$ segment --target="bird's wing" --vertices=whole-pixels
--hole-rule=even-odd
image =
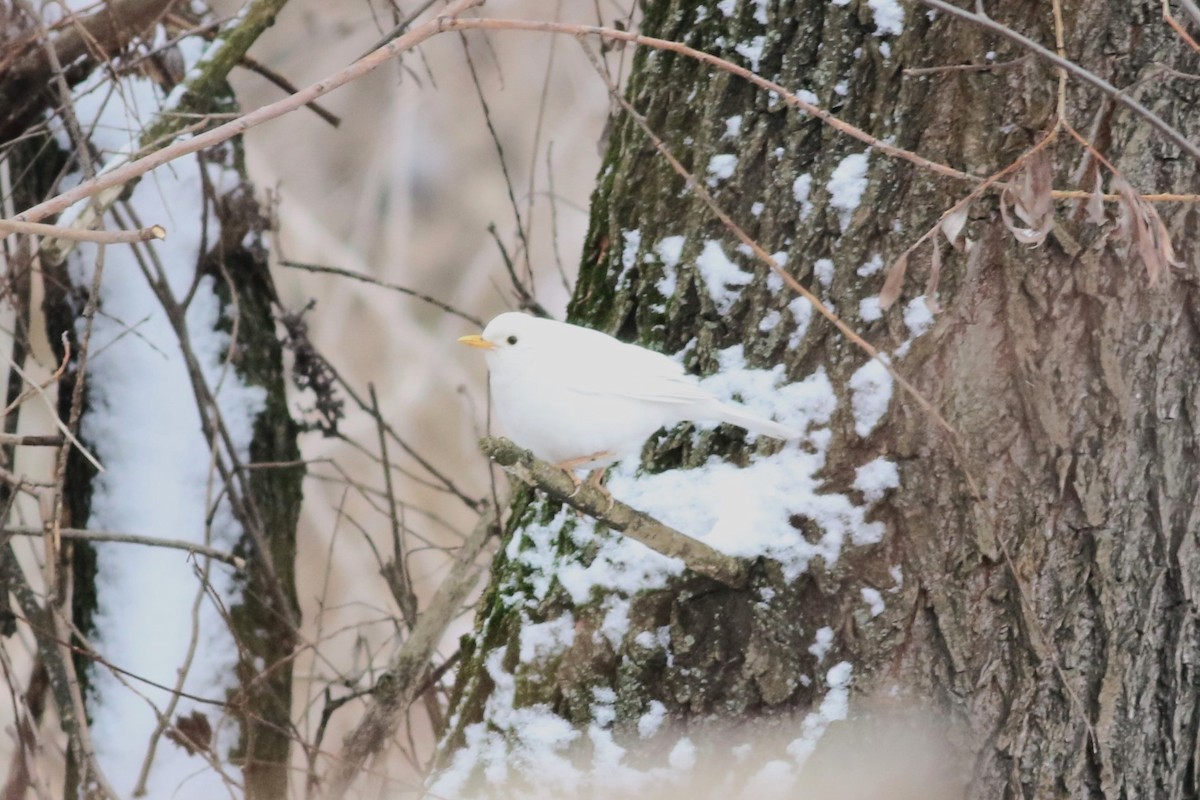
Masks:
[[[660,353],[624,343],[600,334],[593,336],[579,335],[561,343],[571,351],[571,357],[558,360],[565,367],[559,378],[570,390],[589,395],[614,395],[656,403],[683,404],[708,401],[714,399],[712,394],[701,388],[679,363]]]

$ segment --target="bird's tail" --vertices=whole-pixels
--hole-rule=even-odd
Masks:
[[[760,435],[787,441],[801,438],[804,434],[796,429],[755,415],[735,406],[719,403],[713,403],[707,421],[726,423],[741,427],[753,434]]]

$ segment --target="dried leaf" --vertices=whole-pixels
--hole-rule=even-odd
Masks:
[[[1002,192],[1001,210],[1005,225],[1018,241],[1034,246],[1041,245],[1054,226],[1054,206],[1052,193],[1053,163],[1048,151],[1042,150],[1029,156],[1016,180]],[[1025,225],[1017,225],[1012,218],[1015,214]]]
[[[887,310],[898,300],[903,284],[907,267],[909,251],[905,251],[890,267],[879,297],[880,309]]]
[[[1000,206],[1003,223],[1012,234],[1019,242],[1033,246],[1040,245],[1048,235],[1053,226],[1054,219],[1052,215],[1042,219],[1038,228],[1020,226],[1015,223],[1008,209],[1011,203],[1014,211],[1025,219],[1022,209],[1012,196],[1014,192],[1007,188],[1002,192]]]
[[[1118,228],[1121,233],[1129,238],[1146,268],[1151,284],[1156,285],[1171,267],[1178,268],[1184,266],[1176,257],[1166,228],[1154,206],[1144,200],[1122,176],[1114,175],[1112,185],[1120,197],[1121,210]]]
[[[926,298],[933,298],[936,294],[940,277],[942,263],[941,248],[939,243],[935,239],[932,253],[931,266],[925,290],[925,294]]]
[[[1053,163],[1048,150],[1040,150],[1028,158],[1024,174],[1026,191],[1022,203],[1029,213],[1028,225],[1039,230],[1045,227],[1047,231],[1053,225],[1046,226],[1046,220],[1054,218],[1054,203],[1052,194],[1053,182]]]
[[[949,243],[957,249],[961,249],[958,240],[961,232],[968,218],[969,204],[963,204],[963,206],[946,215],[941,224],[942,231]]]
[[[177,715],[174,727],[166,731],[166,738],[179,746],[186,751],[189,756],[197,752],[209,750],[212,744],[213,730],[207,716],[198,710],[194,710],[190,716]]]
[[[1103,183],[1099,175],[1096,174],[1094,188],[1090,195],[1086,205],[1088,220],[1097,225],[1103,225],[1107,220],[1107,215],[1105,209],[1104,200]]]

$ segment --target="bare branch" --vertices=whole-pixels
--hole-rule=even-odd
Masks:
[[[59,532],[60,538],[81,541],[133,544],[181,550],[194,554],[212,558],[240,570],[245,568],[246,563],[244,559],[227,552],[198,543],[132,534],[69,528],[62,528]],[[46,533],[42,528],[26,527],[5,527],[2,533],[23,536],[41,536]]]
[[[178,158],[219,144],[262,124],[309,104],[316,99],[378,68],[395,56],[407,51],[442,31],[444,20],[479,4],[484,0],[457,0],[443,15],[418,27],[337,73],[307,87],[299,92],[210,130],[182,140],[111,169],[17,215],[16,220],[37,221],[61,212],[84,199],[125,184],[154,169]]]
[[[281,265],[287,267],[315,273],[323,273],[341,276],[383,287],[425,302],[482,328],[484,324],[482,320],[433,297],[405,287],[378,279],[355,271],[337,267],[292,261],[288,260],[282,260]]]
[[[568,472],[537,458],[530,452],[501,437],[486,437],[480,440],[480,449],[507,472],[526,484],[541,489],[555,499],[589,515],[663,555],[682,560],[689,569],[733,588],[741,588],[747,580],[747,566],[742,560],[725,554],[690,536],[663,524],[650,516],[614,499],[590,484],[577,484]]]
[[[87,230],[76,227],[68,227],[15,220],[0,220],[0,234],[19,234],[34,235],[51,238],[107,244],[123,244],[165,239],[167,234],[166,229],[159,225],[155,225],[137,230],[121,231]]]
[[[365,762],[385,745],[395,731],[412,700],[425,688],[423,678],[427,675],[432,655],[450,623],[460,612],[462,604],[470,593],[478,577],[475,560],[496,528],[497,521],[495,509],[488,507],[456,555],[458,559],[413,627],[411,633],[376,684],[371,705],[358,725],[346,738],[343,750],[326,787],[325,797],[340,799]]]

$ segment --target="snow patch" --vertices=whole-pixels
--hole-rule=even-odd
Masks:
[[[810,200],[812,181],[812,176],[807,173],[798,176],[794,181],[792,186],[793,194],[796,203],[800,205],[800,220],[806,220],[811,214],[814,206]]]
[[[719,313],[727,314],[740,296],[740,292],[728,288],[748,285],[753,279],[753,275],[743,270],[730,260],[718,242],[714,240],[707,240],[695,262],[696,269],[703,279],[708,293]]]
[[[869,607],[870,616],[873,618],[878,616],[884,612],[886,607],[881,594],[878,590],[870,587],[864,587],[859,591],[863,600]]]
[[[872,358],[852,375],[849,384],[852,394],[851,402],[855,420],[855,431],[861,437],[866,437],[870,435],[888,410],[893,390],[893,380],[885,365],[877,358]]]
[[[903,8],[896,0],[868,0],[868,6],[872,9],[876,28],[875,35],[880,37],[890,35],[899,35],[903,31],[905,15]]]
[[[736,44],[733,50],[748,60],[751,71],[757,73],[759,68],[766,41],[766,36],[760,35],[754,37],[748,42]]]
[[[826,186],[830,196],[830,205],[838,210],[840,226],[843,231],[849,226],[853,212],[858,208],[868,183],[866,176],[868,165],[868,151],[849,155],[842,159],[834,170]]]
[[[718,183],[731,177],[736,170],[738,159],[737,154],[719,154],[711,157],[707,169],[708,174],[707,185],[714,188]]]
[[[874,503],[881,499],[888,491],[900,487],[899,473],[895,463],[885,458],[880,457],[857,468],[853,488],[863,493],[865,500],[869,503]]]
[[[814,261],[814,275],[818,282],[823,288],[827,289],[831,287],[834,274],[834,264],[832,260],[827,258],[821,258]]]

